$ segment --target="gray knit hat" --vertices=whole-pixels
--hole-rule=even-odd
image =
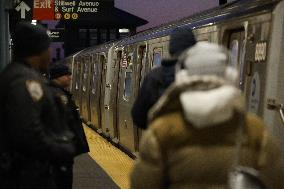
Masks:
[[[177,72],[182,72],[186,73],[186,76],[201,75],[213,75],[224,78],[226,80],[236,84],[238,78],[238,74],[237,69],[229,65],[229,54],[228,50],[221,46],[220,45],[207,42],[199,42],[194,46],[185,51],[180,57],[177,64]],[[181,78],[177,73],[177,79]]]

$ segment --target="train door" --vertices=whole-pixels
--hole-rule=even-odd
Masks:
[[[135,77],[135,85],[134,90],[135,88],[134,95],[134,99],[136,99],[138,94],[143,80],[145,75],[146,69],[147,50],[147,48],[146,44],[144,45],[142,45],[138,46],[137,53],[138,54],[137,58],[137,62],[135,72],[136,70]],[[135,150],[138,151],[139,151],[139,142],[142,136],[143,130],[139,128],[135,127],[134,128],[134,133],[135,131],[134,138]]]
[[[90,71],[90,60],[91,56],[89,55],[85,55],[87,56],[83,57],[82,70],[82,94],[81,92],[82,98],[82,103],[81,114],[86,123],[87,122],[89,121],[89,91]]]
[[[103,131],[101,130],[105,130],[106,126],[105,119],[104,120],[105,114],[105,109],[109,108],[108,107],[104,105],[105,90],[106,80],[107,61],[107,59],[105,55],[104,54],[100,54],[99,57],[99,63],[101,66],[101,72],[100,89],[100,121],[101,129],[103,129],[98,131],[101,132]]]
[[[263,113],[264,103],[262,99],[264,99],[266,74],[267,71],[265,62],[266,60],[266,55],[267,41],[269,37],[269,23],[252,23],[258,19],[254,19],[250,24],[243,24],[244,26],[238,29],[234,29],[228,30],[228,47],[231,51],[230,64],[235,67],[239,70],[240,80],[239,86],[243,90],[245,97],[246,102],[247,110],[256,114],[262,117]]]
[[[133,94],[134,90],[133,91],[134,85],[134,79],[133,75],[134,71],[133,72],[134,64],[133,66],[134,54],[135,50],[128,48],[126,49],[124,49],[124,50],[120,67],[119,81],[118,108],[118,118],[119,136],[119,140],[120,144],[132,152],[135,152],[134,137],[134,133],[133,122],[132,122],[130,110],[131,110],[134,98]]]
[[[80,88],[81,68],[80,57],[77,57],[75,63],[75,72],[74,81],[75,79],[74,84],[74,97],[76,105],[80,107]]]
[[[93,54],[93,58],[91,64],[90,63],[91,68],[90,79],[90,116],[91,126],[97,129],[101,128],[100,120],[101,116],[100,107],[101,85],[101,73],[103,65],[98,62],[98,56],[95,54]]]
[[[119,79],[120,65],[122,62],[122,50],[119,50],[115,52],[114,62],[115,61],[113,76],[113,80],[112,83],[113,89],[111,93],[111,105],[113,108],[113,122],[114,134],[114,138],[117,139],[113,142],[118,142],[119,136],[118,117],[118,103],[119,83]]]

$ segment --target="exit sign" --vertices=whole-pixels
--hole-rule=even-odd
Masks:
[[[59,19],[68,20],[88,20],[93,19],[94,16],[102,15],[111,10],[113,6],[113,1],[101,0],[14,0],[15,7],[12,14],[21,20],[61,20]]]
[[[55,15],[54,8],[54,0],[33,0],[33,19],[36,20],[53,20],[54,18],[54,13]]]

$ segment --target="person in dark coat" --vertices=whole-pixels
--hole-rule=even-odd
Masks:
[[[38,25],[36,26],[29,23],[20,23],[16,27],[12,34],[13,46],[13,61],[3,71],[0,75],[0,131],[1,135],[0,164],[0,188],[7,189],[59,189],[54,171],[56,166],[53,162],[58,161],[63,162],[73,158],[75,156],[74,135],[60,116],[60,112],[56,100],[51,91],[48,80],[42,74],[47,72],[50,60],[50,40],[45,29]]]
[[[89,152],[89,148],[84,131],[82,125],[82,121],[78,112],[78,108],[72,98],[72,94],[66,90],[70,85],[71,81],[71,73],[66,65],[62,63],[55,63],[50,67],[49,78],[50,76],[52,90],[55,96],[58,100],[58,105],[60,108],[60,113],[62,117],[65,121],[68,126],[73,132],[75,136],[76,156],[83,153]],[[63,170],[59,169],[57,170],[58,176],[58,181],[62,187],[60,188],[68,189],[72,189],[73,173],[73,163],[75,162],[71,159],[62,163],[67,167]]]
[[[178,28],[173,30],[170,36],[169,51],[171,58],[162,60],[161,64],[162,66],[155,68],[148,73],[144,79],[137,97],[132,108],[131,112],[133,121],[136,126],[142,129],[147,129],[147,117],[148,111],[157,101],[163,93],[174,80],[175,78],[175,65],[177,61],[178,56],[186,49],[196,44],[196,40],[194,34],[190,28]]]

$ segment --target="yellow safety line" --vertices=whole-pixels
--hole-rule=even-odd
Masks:
[[[125,189],[129,189],[130,187],[129,179],[129,175],[134,163],[134,160],[118,149],[91,129],[88,127],[84,126],[85,133],[89,144],[90,150],[89,154],[106,172],[120,188]]]

